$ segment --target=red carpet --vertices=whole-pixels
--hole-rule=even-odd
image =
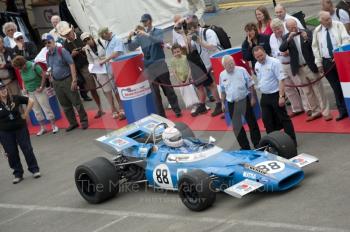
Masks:
[[[336,123],[335,118],[339,113],[332,111],[334,119],[331,121],[326,122],[321,118],[311,122],[305,122],[306,114],[300,115],[292,119],[294,126],[296,132],[303,133],[331,133],[350,134],[350,119],[345,119]],[[167,114],[169,119],[175,122],[183,122],[190,126],[192,130],[197,131],[228,131],[233,130],[227,126],[224,119],[222,119],[218,116],[214,118],[210,116],[210,111],[206,114],[195,117],[191,117],[190,112],[184,110],[182,118],[176,118],[172,111],[168,111]],[[112,118],[110,112],[106,113],[103,117],[96,119],[93,118],[96,112],[97,111],[88,111],[89,123],[89,129],[104,129],[108,130],[117,129],[126,125],[127,124],[126,120],[122,121],[117,120]],[[63,118],[56,122],[59,128],[68,128],[68,123],[63,114]],[[32,126],[30,122],[28,122],[29,130],[31,134],[35,134],[39,128],[35,126]],[[261,131],[264,131],[265,129],[261,120],[259,120],[259,126]]]

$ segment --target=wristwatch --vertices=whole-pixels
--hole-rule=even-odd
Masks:
[[[279,98],[285,98],[285,95],[279,95]]]

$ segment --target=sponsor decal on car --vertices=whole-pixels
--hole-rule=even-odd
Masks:
[[[243,172],[243,177],[244,177],[252,179],[256,179],[256,174],[249,172]]]

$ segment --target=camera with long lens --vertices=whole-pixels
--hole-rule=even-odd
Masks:
[[[198,39],[198,35],[196,34],[192,34],[191,37],[192,40],[196,42]]]

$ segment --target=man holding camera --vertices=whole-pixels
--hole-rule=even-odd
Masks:
[[[317,67],[315,63],[315,59],[312,48],[312,33],[307,30],[300,30],[297,25],[297,21],[292,18],[286,20],[286,26],[289,32],[289,33],[283,36],[283,41],[280,47],[280,51],[283,52],[289,51],[290,58],[290,65],[293,76],[297,76],[301,84],[306,86],[300,87],[307,98],[310,106],[311,114],[306,120],[307,122],[312,121],[323,116],[325,121],[329,121],[333,118],[330,112],[329,103],[325,95],[323,85],[321,81],[316,81],[320,76]]]
[[[104,113],[102,110],[101,101],[96,89],[96,84],[93,75],[90,75],[88,68],[88,62],[85,53],[82,49],[85,46],[83,42],[80,38],[81,33],[75,33],[74,27],[65,21],[62,21],[57,24],[57,31],[66,39],[63,45],[65,49],[67,49],[71,54],[73,58],[77,70],[78,79],[78,83],[79,87],[84,89],[85,95],[81,90],[81,95],[85,101],[88,101],[89,99],[86,93],[90,91],[92,96],[98,107],[98,110],[94,118],[100,118]]]
[[[166,117],[164,108],[162,102],[160,91],[160,87],[161,87],[170,104],[172,109],[175,113],[176,117],[181,117],[181,110],[179,106],[177,97],[173,88],[171,85],[170,76],[169,72],[168,67],[165,61],[165,55],[163,49],[163,30],[153,27],[152,22],[152,18],[150,14],[145,14],[141,16],[141,21],[145,29],[144,31],[138,26],[135,31],[130,32],[128,38],[128,49],[132,51],[139,47],[141,47],[144,54],[144,59],[145,71],[151,83],[152,92],[154,93],[156,106],[159,115]],[[132,36],[134,38],[132,41]]]
[[[191,113],[194,117],[200,114],[206,113],[207,111],[205,104],[206,95],[205,86],[209,88],[215,100],[216,104],[215,108],[211,115],[214,117],[222,113],[222,107],[220,98],[218,92],[217,88],[210,73],[212,66],[210,60],[210,55],[218,50],[218,46],[220,45],[219,39],[214,31],[210,29],[205,29],[199,26],[198,20],[190,20],[187,24],[187,28],[188,32],[187,37],[187,47],[190,49],[188,57],[190,64],[192,76],[194,83],[198,90],[198,92],[200,103],[195,112]],[[198,58],[193,54],[199,54]],[[204,66],[203,68],[200,66]]]

